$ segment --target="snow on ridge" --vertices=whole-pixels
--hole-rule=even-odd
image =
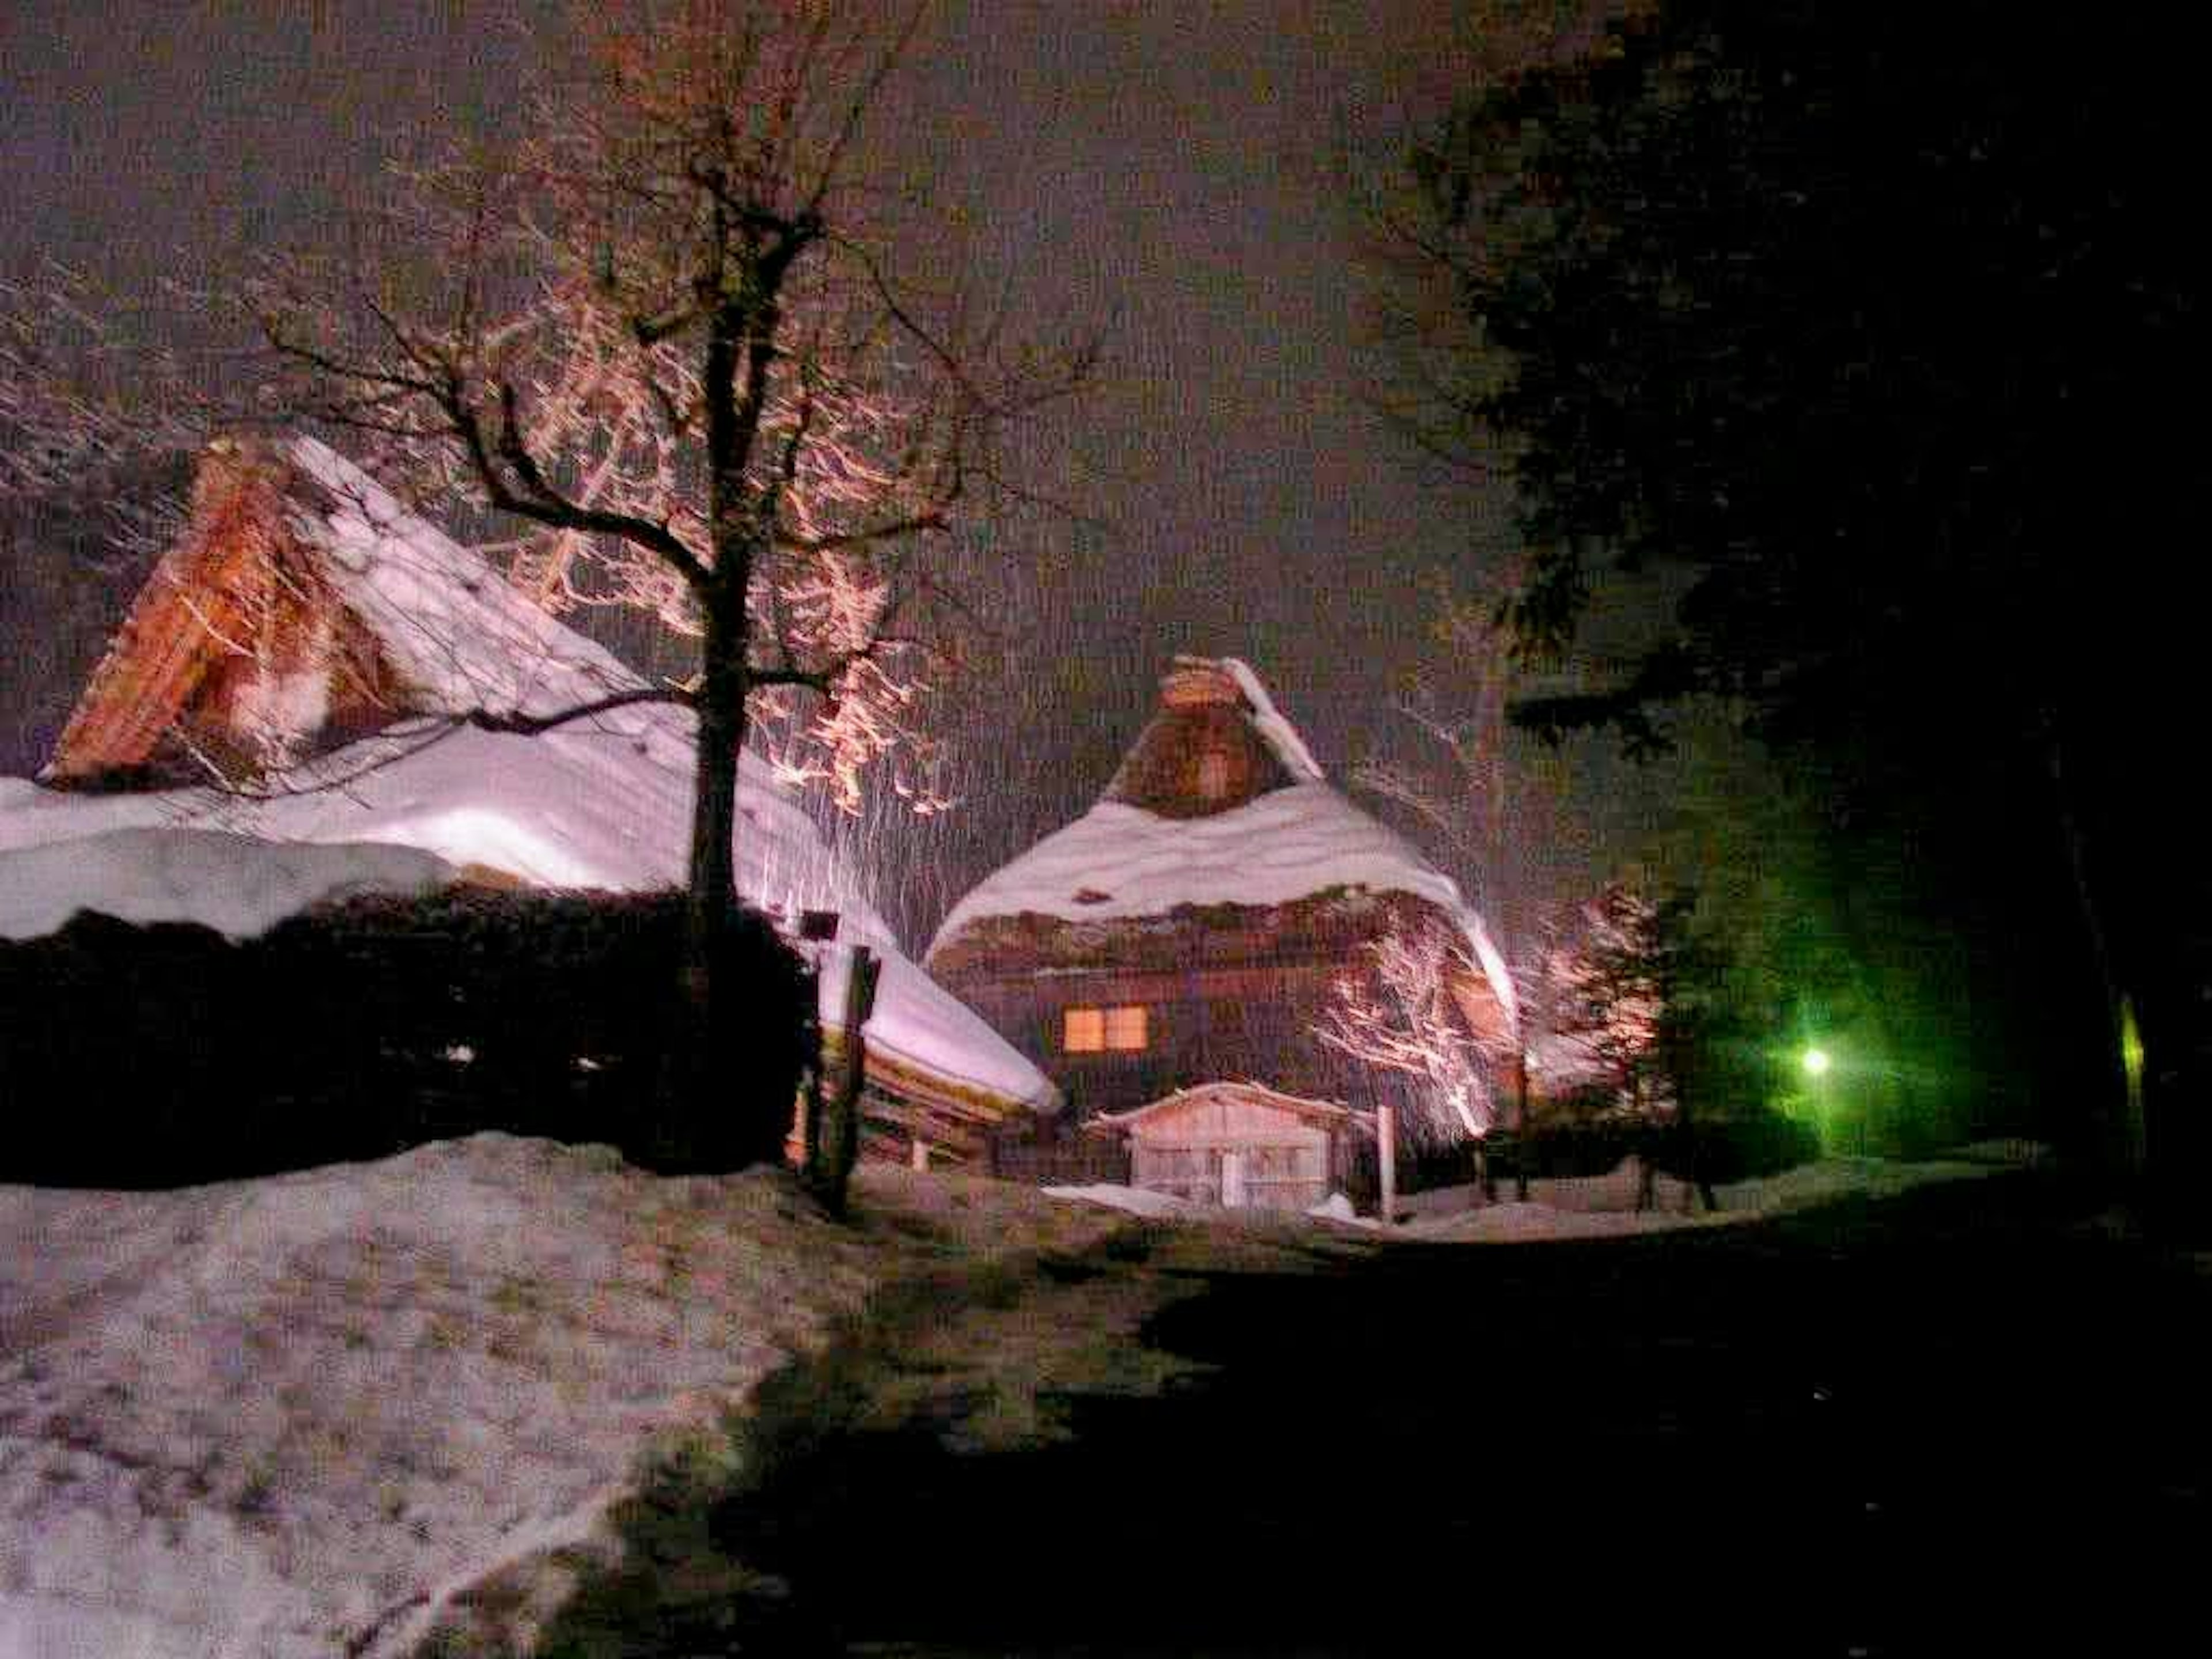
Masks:
[[[428,711],[456,715],[477,710],[544,715],[647,684],[611,653],[565,626],[514,591],[499,573],[402,503],[361,469],[317,439],[301,435],[285,444],[288,459],[335,500],[332,513],[295,511],[293,526],[308,545],[323,553],[323,571],[349,607],[370,628],[404,679],[433,704]]]
[[[1289,772],[1302,781],[1323,781],[1327,776],[1295,726],[1281,714],[1256,672],[1241,658],[1222,658],[1219,665],[1229,672],[1250,705],[1252,726]]]

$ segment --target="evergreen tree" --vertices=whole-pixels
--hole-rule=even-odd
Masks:
[[[1437,431],[1512,478],[1528,575],[1506,614],[1532,654],[1565,647],[1598,586],[1656,568],[1680,597],[1669,625],[1612,684],[1522,705],[1521,718],[1546,732],[1610,724],[1633,749],[1662,744],[1684,698],[1718,696],[1823,805],[1826,886],[1869,1006],[1902,1024],[1969,1030],[2001,1006],[2020,1069],[2062,1097],[2089,1080],[2118,1120],[2124,1005],[2145,1002],[2144,1042],[2179,1053],[2187,975],[2164,942],[2178,895],[2197,890],[2169,815],[2142,811],[2142,786],[2169,765],[2200,577],[2167,556],[2179,524],[2181,343],[2195,307],[2181,226],[2180,61],[2154,19],[2101,17],[2094,31],[2033,29],[1988,3],[1923,10],[1687,0],[1625,22],[1581,58],[1482,84],[1417,148],[1410,232],[1449,298],[1444,326],[1421,339]],[[1941,931],[1976,940],[1974,969],[1930,1002],[1917,940]],[[1889,1043],[1900,1086],[1914,1086],[1902,1037]]]

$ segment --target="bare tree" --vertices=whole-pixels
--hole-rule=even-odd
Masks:
[[[270,264],[237,295],[266,350],[256,411],[341,430],[380,475],[421,501],[470,501],[496,526],[516,578],[552,606],[592,600],[642,606],[696,643],[693,674],[551,714],[476,714],[474,723],[533,732],[623,702],[669,702],[696,710],[697,733],[681,1089],[699,1089],[717,1022],[714,944],[735,900],[738,763],[757,715],[768,721],[770,757],[787,775],[825,780],[849,805],[862,768],[914,734],[913,704],[939,659],[927,550],[1004,489],[996,439],[1010,421],[1085,380],[1089,352],[1013,349],[962,297],[957,253],[907,185],[911,140],[871,127],[927,9],[854,0],[604,0],[577,9],[520,138],[503,154],[453,154],[396,172],[392,195],[327,246]]]
[[[1366,946],[1373,962],[1369,970],[1347,972],[1336,980],[1334,999],[1314,1029],[1320,1042],[1401,1081],[1409,1109],[1401,1123],[1410,1142],[1443,1146],[1481,1139],[1499,1118],[1496,1080],[1514,1057],[1511,1034],[1481,1031],[1463,1012],[1455,987],[1480,981],[1482,971],[1467,943],[1440,924],[1413,929],[1395,929]]]
[[[85,274],[55,267],[33,283],[0,283],[0,504],[32,507],[97,502],[108,523],[113,558],[125,563],[157,552],[176,532],[183,516],[173,494],[145,488],[148,477],[191,452],[208,434],[213,400],[196,380],[198,356],[159,337],[144,304],[135,305]]]
[[[1367,759],[1352,771],[1353,787],[1409,814],[1458,882],[1517,975],[1533,967],[1545,927],[1546,901],[1565,862],[1579,851],[1581,831],[1565,813],[1564,757],[1516,730],[1511,705],[1536,683],[1537,671],[1516,648],[1501,617],[1517,579],[1506,570],[1493,574],[1463,592],[1437,578],[1429,599],[1433,646],[1426,662],[1408,678],[1394,708],[1420,741],[1410,761]]]
[[[1498,1080],[1498,1121],[1516,1128],[1526,1105],[1526,1052],[1550,1027],[1545,975],[1554,926],[1547,913],[1547,895],[1558,888],[1556,863],[1578,847],[1580,831],[1565,819],[1559,756],[1516,737],[1510,718],[1510,702],[1527,686],[1529,670],[1511,648],[1498,617],[1512,579],[1500,575],[1471,592],[1455,592],[1439,579],[1431,591],[1435,647],[1431,662],[1410,679],[1396,702],[1396,711],[1422,741],[1407,762],[1370,758],[1352,773],[1354,787],[1398,808],[1418,824],[1422,839],[1452,873],[1485,924],[1515,988],[1516,1052],[1494,1056],[1488,1072]]]

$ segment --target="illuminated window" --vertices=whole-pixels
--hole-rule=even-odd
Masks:
[[[1143,1050],[1147,1045],[1147,1009],[1139,1006],[1113,1008],[1106,1011],[1104,1023],[1105,1046],[1110,1050],[1125,1051]]]
[[[1200,756],[1198,771],[1198,789],[1202,799],[1218,801],[1229,793],[1231,765],[1229,755],[1219,750],[1208,750]]]
[[[1104,1012],[1096,1007],[1071,1007],[1064,1011],[1063,1047],[1069,1053],[1096,1053],[1105,1047]]]
[[[1140,1005],[1103,1009],[1097,1007],[1070,1007],[1063,1010],[1063,1048],[1066,1052],[1088,1054],[1107,1051],[1140,1052],[1149,1046],[1148,1010]]]

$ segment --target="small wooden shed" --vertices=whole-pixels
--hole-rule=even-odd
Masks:
[[[1086,1127],[1091,1132],[1126,1136],[1131,1154],[1131,1185],[1206,1205],[1302,1212],[1360,1183],[1360,1146],[1374,1138],[1374,1115],[1340,1104],[1285,1095],[1250,1082],[1214,1082],[1184,1089],[1132,1111],[1096,1116]]]

